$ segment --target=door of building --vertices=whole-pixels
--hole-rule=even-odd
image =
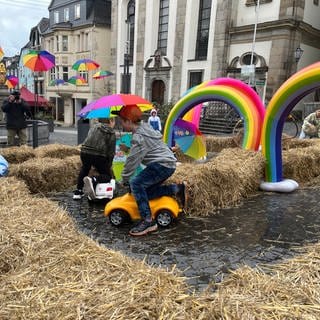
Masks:
[[[163,81],[161,80],[154,80],[152,84],[152,102],[155,102],[161,105],[164,103],[164,99],[165,85]]]

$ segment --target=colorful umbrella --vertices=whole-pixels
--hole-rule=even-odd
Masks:
[[[55,66],[55,56],[44,50],[42,51],[30,50],[29,53],[23,56],[23,65],[27,67],[33,71],[46,71],[50,69]]]
[[[111,111],[115,110],[119,110],[122,106],[129,105],[135,105],[139,107],[141,111],[145,111],[149,110],[153,108],[153,106],[151,102],[137,95],[129,94],[112,94],[114,95],[104,96],[90,103],[79,111],[78,116],[86,118],[107,118],[111,116]]]
[[[81,59],[77,61],[72,65],[72,69],[79,71],[84,71],[93,70],[97,69],[100,65],[96,62],[90,59]]]
[[[95,79],[100,79],[108,77],[114,75],[112,72],[106,70],[102,70],[97,72],[93,75],[94,80]]]
[[[54,79],[50,81],[49,85],[51,86],[62,85],[66,83],[63,79]]]
[[[6,76],[5,86],[6,85],[11,89],[17,86],[19,82],[19,81],[18,77],[17,77],[13,75],[10,75]]]
[[[87,84],[86,80],[83,77],[79,76],[72,76],[72,77],[68,79],[68,83],[70,83],[76,85],[83,85]]]
[[[195,159],[200,159],[206,155],[206,147],[203,135],[201,133],[197,127],[194,124],[181,119],[178,119],[175,123],[173,128],[173,132],[175,144],[179,146],[180,150],[187,155]]]

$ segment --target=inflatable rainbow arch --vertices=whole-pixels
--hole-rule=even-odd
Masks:
[[[266,169],[265,178],[266,182],[261,183],[260,188],[267,191],[291,192],[298,187],[298,183],[289,179],[283,179],[282,172],[282,150],[281,139],[285,121],[291,111],[298,102],[304,97],[316,89],[320,87],[320,61],[301,70],[288,79],[276,92],[265,109],[261,100],[255,91],[249,86],[238,80],[230,78],[220,78],[204,82],[188,92],[178,101],[169,114],[166,123],[164,131],[164,140],[168,145],[172,146],[172,129],[174,124],[177,119],[181,118],[194,107],[208,101],[221,101],[233,107],[240,115],[244,121],[244,131],[243,148],[257,151],[261,145],[263,154],[266,160]]]

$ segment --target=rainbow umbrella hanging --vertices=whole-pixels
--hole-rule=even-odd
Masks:
[[[199,129],[194,124],[181,119],[178,119],[175,123],[173,127],[173,132],[175,144],[179,146],[180,150],[185,154],[195,159],[199,159],[206,156],[206,147],[204,138]]]
[[[114,94],[112,95],[104,96],[96,100],[91,102],[83,108],[80,111],[77,115],[81,117],[89,119],[92,118],[109,118],[111,115],[111,111],[116,110],[120,110],[122,106],[129,105],[135,105],[139,107],[142,112],[153,109],[153,106],[151,102],[137,95],[129,94]]]
[[[100,70],[102,71],[97,71],[93,76],[94,79],[101,79],[114,75],[112,72],[105,70]]]
[[[61,79],[54,79],[50,81],[49,85],[52,86],[62,85],[66,83],[65,80]]]
[[[85,71],[94,70],[100,67],[100,65],[96,62],[94,60],[88,59],[81,59],[77,61],[72,65],[72,69],[79,71]]]
[[[13,75],[10,75],[6,76],[5,86],[6,84],[8,88],[11,89],[17,86],[19,82],[19,81],[18,77],[17,77]]]
[[[48,52],[49,51],[41,50],[43,51],[30,50],[27,54],[23,56],[23,65],[27,67],[33,71],[46,71],[50,69],[55,66],[55,56]]]
[[[83,77],[79,76],[72,76],[72,77],[68,79],[68,83],[70,83],[76,85],[83,85],[87,84],[86,80]]]

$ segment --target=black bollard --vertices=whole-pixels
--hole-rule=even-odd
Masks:
[[[38,146],[38,120],[34,120],[32,121],[33,127],[32,125],[33,131],[33,148],[39,147]]]

